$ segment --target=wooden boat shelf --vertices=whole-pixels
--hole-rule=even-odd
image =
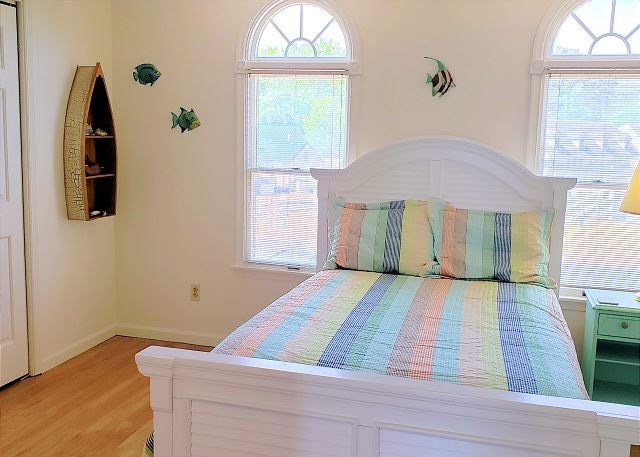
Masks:
[[[88,221],[116,215],[117,177],[117,146],[115,125],[102,67],[98,63],[94,66],[78,66],[73,82],[66,113],[64,139],[64,171],[67,214],[69,219]],[[99,175],[87,175],[85,165],[87,161],[91,163],[98,163],[103,170]],[[87,134],[88,124],[95,129],[99,128],[107,132],[106,136]],[[90,216],[94,211],[100,211],[100,216]]]

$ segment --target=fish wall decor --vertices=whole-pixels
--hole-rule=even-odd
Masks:
[[[438,67],[437,71],[434,75],[428,74],[426,79],[426,83],[432,85],[432,96],[436,97],[437,93],[441,97],[448,92],[451,87],[456,87],[450,72],[443,62],[432,57],[423,57],[426,59],[432,60],[436,62]]]
[[[151,86],[161,77],[161,73],[155,65],[148,63],[144,63],[135,67],[133,74],[133,79],[141,85],[145,85],[149,84]]]
[[[172,129],[179,126],[182,134],[186,131],[191,131],[200,126],[201,122],[196,114],[192,108],[189,112],[181,106],[179,115],[172,112]]]

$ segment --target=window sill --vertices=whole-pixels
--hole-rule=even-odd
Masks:
[[[265,265],[246,263],[240,263],[232,265],[232,269],[242,275],[253,278],[274,279],[283,279],[292,280],[297,279],[301,281],[307,279],[315,274],[315,271],[310,269],[305,269],[295,270],[284,267],[269,265]]]

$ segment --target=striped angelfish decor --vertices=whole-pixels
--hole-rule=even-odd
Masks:
[[[335,223],[325,270],[338,268],[363,271],[424,276],[434,267],[433,235],[428,220],[429,201],[404,200],[379,203],[346,203],[342,201],[336,201],[333,208]]]

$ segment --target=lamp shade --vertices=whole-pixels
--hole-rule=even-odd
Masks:
[[[639,163],[632,178],[628,188],[624,199],[621,204],[620,211],[627,213],[634,214],[640,214],[640,163]]]

